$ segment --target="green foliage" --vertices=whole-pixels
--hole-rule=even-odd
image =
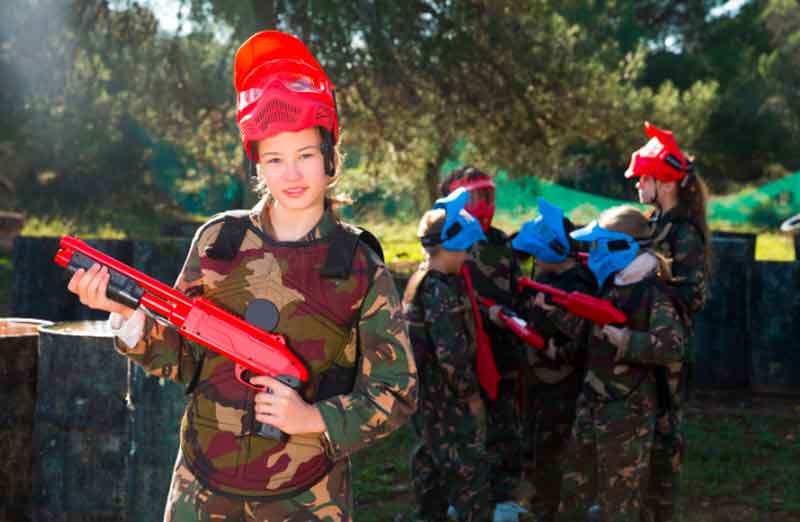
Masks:
[[[714,15],[722,0],[664,2],[656,0],[481,2],[363,0],[291,1],[181,0],[184,30],[165,34],[152,10],[156,1],[54,0],[16,0],[0,5],[0,162],[0,195],[10,208],[47,220],[66,219],[87,229],[106,222],[128,235],[156,228],[147,221],[179,219],[182,210],[201,215],[249,204],[230,77],[234,49],[258,28],[274,27],[298,34],[319,58],[338,87],[343,149],[349,154],[341,186],[355,201],[344,215],[357,221],[383,216],[407,221],[431,206],[440,177],[458,162],[474,162],[489,171],[507,171],[509,178],[556,181],[569,188],[624,201],[632,199],[632,185],[621,176],[632,150],[644,144],[643,119],[674,130],[682,149],[695,155],[700,172],[718,192],[784,177],[800,167],[800,11],[793,0],[751,0],[736,11]],[[757,225],[770,225],[784,210],[768,201],[751,214]],[[575,217],[582,222],[604,206],[586,201]],[[523,210],[512,222],[533,215]]]

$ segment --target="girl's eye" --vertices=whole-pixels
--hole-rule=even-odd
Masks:
[[[280,160],[282,159],[273,157],[274,158],[268,158],[266,162],[267,164],[276,165],[274,164],[278,164],[282,161]]]
[[[314,154],[309,152],[307,153],[302,153],[300,157],[301,159],[305,160],[310,159],[314,157]]]

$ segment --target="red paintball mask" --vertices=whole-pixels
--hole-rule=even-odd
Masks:
[[[243,144],[249,158],[257,162],[256,151],[250,151],[250,143],[284,132],[293,132],[320,126],[329,130],[333,136],[334,144],[338,142],[338,118],[334,95],[334,86],[320,66],[302,42],[293,36],[277,31],[262,31],[249,38],[237,51],[234,64],[234,82],[237,94],[237,119]]]
[[[688,161],[680,150],[672,132],[660,129],[645,121],[645,131],[651,139],[641,148],[632,154],[628,169],[625,173],[626,179],[638,176],[651,176],[659,181],[666,182],[681,181],[685,176],[693,171],[692,163]]]
[[[468,192],[470,197],[468,202],[464,208],[471,215],[478,220],[484,232],[489,230],[495,211],[495,184],[489,177],[470,180],[466,179],[455,180],[449,187],[450,193],[461,187],[465,188]]]

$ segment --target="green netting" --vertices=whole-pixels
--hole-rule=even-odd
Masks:
[[[540,196],[563,209],[566,214],[576,223],[587,223],[596,217],[599,213],[608,208],[623,204],[631,204],[631,201],[625,201],[599,196],[562,186],[552,182],[532,177],[517,179],[509,179],[507,173],[501,171],[495,178],[496,183],[497,221],[510,229],[516,229],[525,221],[538,216],[537,200]]]
[[[507,173],[502,172],[496,175],[497,221],[512,229],[518,227],[521,223],[538,215],[535,199],[540,196],[563,209],[576,223],[587,223],[605,209],[622,204],[631,204],[631,201],[623,201],[591,194],[561,186],[555,183],[535,178],[510,179]],[[800,212],[800,172],[793,175],[756,187],[746,189],[734,194],[712,198],[708,208],[710,221],[718,226],[731,225],[737,227],[775,228],[787,217]]]
[[[800,212],[800,171],[790,176],[756,187],[748,188],[731,195],[713,198],[709,206],[709,212],[712,221],[726,223],[739,226],[750,225],[757,227],[777,227],[784,219]]]

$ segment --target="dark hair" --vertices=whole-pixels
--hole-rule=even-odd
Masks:
[[[673,212],[678,216],[692,222],[701,234],[704,244],[704,276],[708,279],[712,270],[712,259],[711,234],[707,219],[707,204],[709,197],[709,193],[706,183],[698,174],[691,172],[685,178],[678,182],[678,203]]]
[[[464,179],[471,181],[490,178],[491,176],[471,165],[463,165],[452,170],[442,181],[439,186],[439,191],[441,196],[447,196],[450,192],[450,186],[456,181]]]

